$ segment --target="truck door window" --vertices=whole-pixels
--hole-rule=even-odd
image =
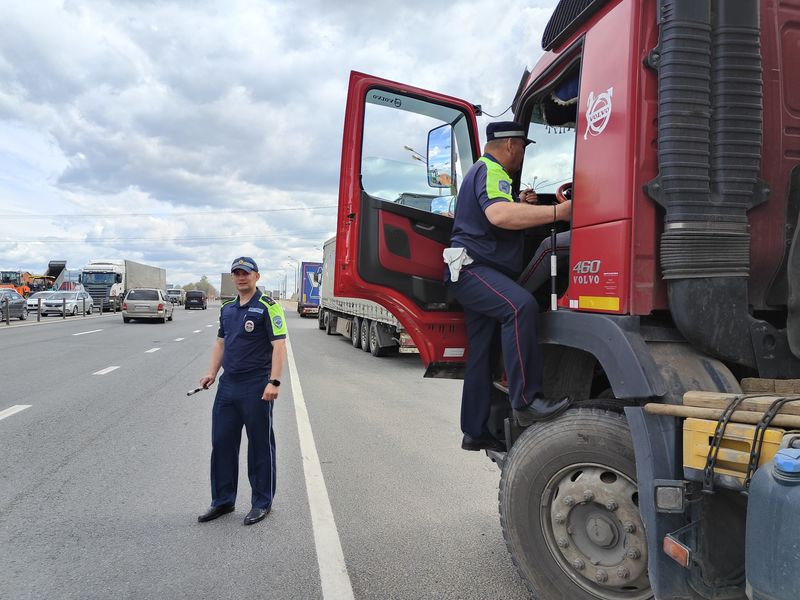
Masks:
[[[533,188],[538,194],[553,194],[562,185],[573,180],[576,131],[578,88],[577,90],[577,72],[573,77],[567,76],[554,88],[535,100],[530,122],[528,137],[536,142],[526,148],[520,181],[520,189]]]
[[[361,166],[362,186],[365,192],[374,198],[411,207],[419,210],[449,216],[453,214],[458,187],[462,176],[478,157],[473,158],[467,116],[458,110],[413,97],[373,88],[367,92],[365,111]],[[429,184],[429,174],[426,153],[429,132],[443,125],[451,125],[455,176],[448,187],[434,187]]]

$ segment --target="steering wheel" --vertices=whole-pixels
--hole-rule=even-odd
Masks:
[[[555,194],[556,200],[558,203],[562,203],[572,199],[572,183],[571,181],[561,185],[556,191]]]

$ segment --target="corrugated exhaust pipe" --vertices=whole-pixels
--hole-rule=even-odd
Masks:
[[[649,62],[658,69],[659,108],[658,113],[658,178],[649,184],[649,192],[666,210],[660,257],[663,276],[667,281],[670,308],[675,325],[693,346],[718,358],[757,370],[762,377],[782,377],[796,372],[798,364],[789,352],[785,334],[749,315],[748,290],[750,239],[747,212],[756,202],[762,135],[762,80],[760,50],[759,5],[757,0],[718,1],[712,8],[711,0],[663,0],[659,1],[660,41]]]

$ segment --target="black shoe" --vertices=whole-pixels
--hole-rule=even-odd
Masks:
[[[514,409],[514,415],[519,425],[523,427],[529,426],[536,422],[548,420],[562,413],[570,406],[571,402],[570,398],[566,396],[557,400],[538,398],[534,399],[530,405],[520,410]]]
[[[471,451],[490,450],[501,452],[506,450],[503,445],[499,440],[488,434],[477,438],[472,437],[467,434],[464,434],[461,447],[465,450]]]
[[[271,509],[269,507],[265,508],[259,508],[253,507],[245,517],[243,523],[245,525],[251,525],[256,523],[264,519]]]
[[[232,505],[223,505],[215,507],[211,507],[203,514],[198,517],[198,522],[207,522],[215,519],[225,514],[229,513],[233,511],[235,507]]]

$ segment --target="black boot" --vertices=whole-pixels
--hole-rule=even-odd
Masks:
[[[529,426],[536,422],[543,421],[553,418],[563,412],[570,406],[571,402],[570,397],[565,397],[558,399],[535,398],[531,404],[520,410],[514,409],[514,415],[519,425],[523,427]]]

